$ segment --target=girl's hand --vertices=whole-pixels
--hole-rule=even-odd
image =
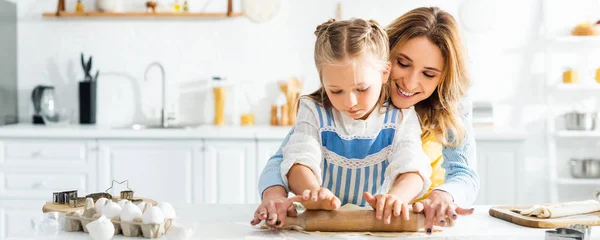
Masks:
[[[282,227],[284,223],[287,216],[296,216],[297,214],[296,210],[293,204],[294,200],[293,198],[286,198],[285,194],[285,190],[281,187],[284,194],[265,194],[261,203],[258,207],[254,214],[254,218],[250,222],[253,227],[259,223],[264,220],[267,225],[278,228]]]
[[[392,212],[394,216],[398,217],[402,214],[404,220],[409,221],[409,213],[407,203],[398,198],[396,195],[388,194],[378,194],[374,196],[367,192],[364,192],[364,197],[367,202],[371,205],[376,212],[376,219],[383,219],[385,224],[390,224],[391,220]]]
[[[334,210],[340,208],[341,202],[329,189],[325,188],[312,189],[314,190],[308,189],[304,190],[302,195],[293,197],[294,200],[299,202],[308,210]]]

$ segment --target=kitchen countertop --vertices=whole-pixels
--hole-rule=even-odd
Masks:
[[[193,128],[183,129],[147,129],[135,130],[131,128],[105,126],[99,125],[77,125],[55,126],[36,125],[25,123],[19,124],[0,126],[0,138],[24,138],[28,137],[67,138],[99,138],[122,139],[140,138],[181,139],[198,139],[202,138],[217,139],[265,139],[280,140],[284,138],[289,131],[291,127],[287,126],[281,126],[259,125],[246,127],[229,125],[224,126],[202,125]],[[477,140],[506,141],[524,140],[527,136],[525,130],[515,129],[482,128],[475,128],[474,132]]]
[[[236,205],[188,205],[174,205],[178,216],[183,224],[197,223],[197,229],[192,239],[356,239],[360,238],[375,239],[375,237],[357,236],[337,236],[337,238],[310,235],[293,231],[283,231],[261,230],[256,227],[252,227],[249,222],[257,205],[244,204]],[[445,228],[440,232],[435,232],[430,236],[425,235],[422,231],[417,233],[405,233],[407,239],[423,238],[434,239],[545,239],[545,231],[550,230],[524,227],[491,217],[488,213],[490,206],[474,206],[475,210],[473,215],[459,217],[453,228]],[[78,232],[61,232],[57,239],[69,240],[90,239],[88,233]],[[592,227],[592,239],[600,239],[600,227]],[[132,239],[117,234],[113,239],[118,240]],[[170,239],[165,236],[160,239]]]

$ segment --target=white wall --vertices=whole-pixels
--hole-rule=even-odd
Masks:
[[[315,26],[334,16],[337,1],[325,0],[283,0],[278,16],[266,24],[256,24],[245,18],[208,20],[144,19],[42,19],[42,12],[53,11],[57,1],[43,0],[18,0],[19,20],[18,73],[19,81],[20,119],[29,122],[31,110],[29,98],[31,91],[36,84],[50,84],[56,86],[62,105],[77,110],[77,83],[83,76],[79,60],[79,52],[94,56],[93,70],[100,69],[100,83],[98,124],[119,125],[143,121],[157,121],[160,99],[160,82],[158,69],[153,69],[148,83],[143,81],[145,66],[154,61],[160,61],[165,67],[169,89],[168,108],[176,110],[178,119],[183,122],[210,123],[212,118],[211,95],[198,90],[209,76],[220,74],[226,76],[249,96],[252,106],[246,106],[243,94],[237,94],[240,112],[250,107],[260,125],[268,123],[270,105],[276,102],[279,92],[276,82],[295,76],[306,81],[306,93],[318,86],[312,56]],[[546,151],[543,118],[549,108],[545,107],[544,88],[545,80],[541,0],[474,1],[446,0],[433,1],[395,0],[355,1],[343,0],[343,17],[371,17],[385,25],[412,8],[432,5],[439,6],[451,13],[459,20],[472,19],[461,24],[469,52],[473,85],[471,92],[475,100],[490,100],[497,106],[498,126],[526,128],[531,135],[525,144],[525,158],[522,166],[526,174],[523,185],[531,195],[521,198],[525,202],[545,202],[548,196]],[[553,32],[581,21],[581,16],[593,17],[578,11],[590,11],[593,1],[547,1],[561,6],[550,6]],[[205,10],[224,10],[226,0],[207,2]],[[142,0],[130,0],[126,8],[144,5]],[[462,1],[466,3],[466,15],[458,15]],[[92,1],[85,1],[87,9],[93,9]],[[191,1],[193,10],[205,7],[194,5],[196,1]],[[235,1],[235,9],[239,9],[239,2]]]

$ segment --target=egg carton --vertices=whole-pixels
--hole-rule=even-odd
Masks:
[[[140,221],[136,221],[128,222],[115,219],[110,219],[114,227],[114,235],[122,234],[126,237],[137,237],[142,236],[145,238],[159,238],[166,234],[171,226],[174,219],[167,219],[163,222],[159,224],[151,223],[143,223]],[[89,233],[87,226],[87,224],[100,218],[100,216],[88,217],[79,215],[75,212],[66,213],[66,221],[65,230],[68,232],[82,232]]]

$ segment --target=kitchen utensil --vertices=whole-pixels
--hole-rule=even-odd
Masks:
[[[586,240],[588,239],[586,235],[582,232],[578,230],[569,228],[557,228],[554,230],[550,230],[546,231],[545,238],[545,240]]]
[[[571,159],[569,163],[572,177],[577,178],[600,178],[600,159]]]
[[[384,221],[375,219],[375,211],[371,209],[340,209],[332,211],[316,210],[309,210],[302,213],[295,217],[287,217],[283,228],[300,228],[306,231],[341,232],[415,232],[424,227],[424,215],[420,213],[415,213],[411,210],[409,213],[409,221],[405,221],[402,217],[392,217],[390,224],[384,224]],[[452,223],[450,219],[447,219],[447,222]]]
[[[578,224],[574,224],[567,227],[570,229],[571,229],[579,231],[584,234],[584,239],[586,239],[590,237],[591,235],[591,227],[587,226],[589,225]]]
[[[96,81],[99,74],[99,70],[97,70],[95,75],[92,77],[91,73],[92,63],[92,56],[90,56],[88,62],[86,63],[84,59],[84,55],[85,54],[81,53],[80,58],[81,58],[81,62],[85,77],[84,76],[84,81]]]
[[[591,226],[600,226],[600,211],[596,212],[576,215],[554,218],[541,218],[525,216],[512,211],[514,209],[524,209],[532,207],[531,205],[524,205],[520,206],[498,206],[490,208],[489,213],[490,216],[515,224],[527,227],[538,228],[566,228],[574,224],[581,224]]]
[[[592,130],[595,128],[594,123],[598,113],[594,112],[578,112],[574,111],[569,113],[564,114],[565,126],[567,130]]]

